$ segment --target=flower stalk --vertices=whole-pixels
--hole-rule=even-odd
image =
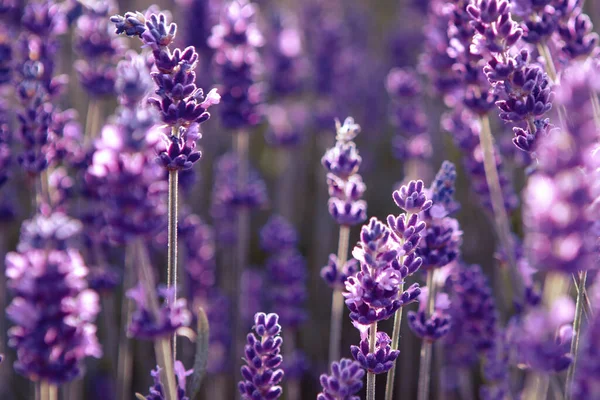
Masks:
[[[571,400],[571,388],[577,365],[578,353],[579,345],[584,304],[584,294],[587,276],[587,271],[583,271],[579,273],[579,280],[576,288],[577,292],[575,314],[573,325],[573,338],[572,338],[570,351],[573,357],[573,360],[568,369],[565,387],[566,399]]]
[[[399,347],[399,343],[400,331],[402,319],[403,311],[403,306],[398,310],[397,310],[394,316],[394,324],[393,326],[391,348],[393,350],[397,350]],[[397,364],[396,360],[393,367],[389,370],[387,375],[386,382],[385,400],[391,400],[393,399],[395,372]],[[404,282],[401,282],[399,291],[402,292],[404,291]]]
[[[344,300],[341,289],[335,289],[332,296],[331,322],[330,329],[329,352],[329,360],[330,364],[335,361],[340,359],[341,336],[343,323],[343,316]],[[350,226],[341,225],[339,230],[338,253],[338,261],[337,265],[338,271],[343,267],[347,260],[349,242]]]
[[[431,371],[432,351],[432,342],[426,339],[424,339],[422,344],[420,356],[419,381],[418,390],[418,400],[429,400],[429,391]],[[426,284],[429,291],[427,307],[427,314],[428,316],[432,315],[434,311],[435,301],[434,273],[435,270],[430,269],[427,273]]]
[[[168,197],[168,253],[167,257],[168,261],[167,270],[167,279],[168,287],[173,287],[174,291],[174,297],[173,301],[177,300],[177,280],[178,273],[177,250],[177,235],[178,213],[178,170],[169,170],[168,182],[169,186]],[[177,337],[176,333],[173,337],[173,358],[176,359],[176,342]]]
[[[369,400],[375,400],[376,387],[375,382],[376,384],[376,375],[372,372],[367,372],[367,376],[366,399]],[[369,353],[374,354],[376,345],[377,322],[373,322],[370,326],[369,333]]]

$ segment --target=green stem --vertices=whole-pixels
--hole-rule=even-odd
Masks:
[[[496,229],[499,240],[507,256],[508,265],[511,272],[511,279],[515,291],[519,297],[524,295],[521,278],[520,280],[514,256],[513,245],[509,223],[509,219],[504,204],[504,200],[495,159],[494,148],[494,140],[491,131],[489,119],[487,115],[480,116],[481,127],[479,135],[481,145],[483,152],[483,161],[487,184],[489,188]]]
[[[570,351],[574,359],[568,369],[565,390],[567,400],[571,399],[570,391],[575,373],[578,356],[578,351],[580,336],[582,317],[584,305],[584,293],[587,276],[587,271],[579,272],[579,281],[577,287],[577,293],[575,315],[573,323],[573,331],[574,335],[572,339]]]
[[[399,341],[401,324],[403,312],[403,307],[399,307],[401,308],[396,311],[394,318],[394,322],[391,341],[391,350],[397,350],[399,347]],[[394,364],[387,374],[386,381],[385,400],[393,400],[394,385],[396,365],[396,361],[395,359]],[[404,288],[404,282],[402,282],[399,289],[399,292],[402,293]]]
[[[376,376],[373,372],[367,372],[366,400],[375,400]],[[375,352],[376,340],[377,326],[377,322],[373,322],[370,327],[369,332],[369,353],[374,354]]]
[[[168,202],[168,250],[167,281],[168,287],[172,287],[174,292],[173,301],[176,301],[177,297],[178,266],[177,257],[177,235],[178,213],[178,170],[173,171],[169,171],[169,175],[168,179],[169,183]],[[173,334],[173,358],[176,359],[176,349],[177,335]]]
[[[329,350],[329,363],[340,360],[340,354],[341,338],[343,322],[343,313],[344,301],[341,289],[335,289],[333,293],[332,302],[330,331]],[[338,259],[337,265],[338,273],[342,269],[347,260],[349,241],[350,227],[344,225],[340,226],[339,235],[337,261]]]
[[[419,377],[418,400],[428,400],[429,396],[429,390],[431,370],[432,350],[432,342],[425,340],[423,340],[421,348],[420,358]],[[430,268],[427,272],[426,284],[428,289],[427,313],[426,317],[431,316],[434,310],[435,304],[434,270]]]

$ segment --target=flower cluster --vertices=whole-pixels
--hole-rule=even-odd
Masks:
[[[307,297],[306,288],[306,262],[304,258],[296,248],[297,242],[295,230],[287,220],[279,216],[272,216],[260,232],[261,240],[261,247],[271,253],[266,262],[266,270],[272,291],[269,295],[273,311],[279,316],[280,323],[286,328],[297,329],[302,322],[306,320],[306,313],[304,309],[304,303]]]
[[[566,73],[557,92],[557,102],[562,105],[569,116],[563,130],[556,130],[541,143],[538,151],[539,163],[536,173],[531,176],[525,190],[524,222],[527,229],[525,240],[525,247],[533,268],[540,270],[552,270],[570,273],[591,268],[596,264],[596,237],[592,230],[593,218],[586,209],[594,200],[589,179],[582,168],[588,165],[592,151],[597,141],[597,131],[594,120],[594,106],[590,98],[590,91],[598,93],[597,74],[593,69],[583,65],[577,65]]]
[[[354,358],[360,365],[364,369],[371,373],[378,374],[384,373],[390,370],[394,365],[395,360],[399,357],[400,350],[390,350],[391,339],[386,333],[381,331],[376,333],[375,350],[372,354],[369,351],[369,339],[366,334],[366,330],[363,334],[361,331],[362,339],[359,346],[351,346],[351,352]]]
[[[247,0],[234,0],[225,6],[221,15],[219,24],[213,27],[212,34],[208,40],[209,46],[215,49],[214,62],[217,66],[219,75],[222,85],[220,90],[223,95],[221,113],[223,126],[230,129],[238,129],[253,126],[259,123],[261,118],[258,107],[261,101],[262,94],[259,86],[255,81],[256,70],[261,61],[257,50],[263,43],[263,38],[254,21],[257,6]]]
[[[342,125],[336,120],[336,143],[334,147],[329,149],[322,158],[321,162],[328,172],[327,179],[329,190],[329,212],[336,222],[340,225],[352,226],[364,222],[366,218],[366,202],[361,199],[366,187],[362,180],[361,176],[357,173],[363,158],[358,153],[354,140],[360,130],[360,126],[354,123],[354,119],[348,116]]]
[[[157,314],[152,308],[152,300],[148,297],[154,295],[148,292],[140,282],[138,285],[127,291],[127,297],[131,298],[135,303],[138,308],[133,312],[128,330],[128,334],[132,337],[142,339],[153,340],[159,337],[168,337],[173,335],[178,329],[189,325],[191,321],[191,314],[187,308],[187,301],[183,298],[174,299],[174,288],[167,288],[161,285],[157,289],[157,293],[164,301]]]
[[[111,32],[108,18],[114,6],[112,1],[102,2],[96,2],[83,7],[83,15],[78,18],[75,33],[75,48],[82,58],[76,62],[75,67],[78,73],[81,84],[91,96],[96,97],[105,96],[114,94],[114,88],[116,76],[116,59],[120,58],[125,48],[124,43]]]
[[[278,323],[278,314],[272,314],[256,313],[254,320],[254,329],[256,334],[248,333],[245,349],[245,359],[247,365],[240,368],[244,381],[239,381],[238,388],[244,400],[263,399],[273,400],[279,398],[282,393],[282,389],[279,385],[284,377],[283,369],[278,369],[282,362],[281,347],[283,341],[280,335],[281,327]]]
[[[386,88],[394,104],[392,120],[398,130],[398,134],[393,140],[392,144],[395,157],[400,160],[415,159],[425,159],[430,157],[432,151],[430,143],[428,120],[421,103],[421,95],[422,89],[415,72],[409,69],[403,69],[395,68],[390,71],[386,79]]]
[[[102,352],[96,337],[95,317],[99,311],[99,298],[95,292],[87,288],[86,276],[88,271],[78,251],[71,247],[55,249],[54,244],[70,238],[79,229],[71,230],[75,223],[54,224],[50,223],[62,218],[47,217],[50,224],[46,225],[39,218],[29,221],[23,234],[24,242],[18,252],[8,253],[6,257],[6,275],[9,287],[15,296],[7,309],[7,315],[15,324],[9,331],[9,345],[17,350],[17,359],[14,369],[31,379],[42,379],[57,384],[68,382],[80,376],[82,368],[82,361],[87,356],[101,357]],[[36,228],[49,227],[46,231],[33,232]],[[41,240],[28,240],[35,237]]]
[[[177,27],[174,23],[168,24],[164,14],[151,14],[147,20],[142,14],[128,12],[124,16],[116,15],[110,19],[115,24],[117,33],[124,33],[128,36],[139,36],[143,43],[152,50],[156,70],[151,74],[156,86],[156,96],[148,99],[159,111],[161,119],[168,127],[168,132],[164,133],[161,144],[157,148],[161,165],[168,170],[175,171],[190,169],[200,158],[200,153],[195,150],[196,140],[200,137],[199,125],[210,118],[207,108],[220,102],[220,95],[213,88],[205,97],[202,89],[197,87],[195,70],[198,59],[198,55],[193,47],[171,51],[169,47],[175,40]]]
[[[590,17],[583,12],[581,2],[558,1],[553,4],[559,17],[557,30],[558,34],[558,44],[564,59],[574,60],[588,56],[595,56],[598,52],[597,47],[600,39],[597,33],[592,32],[593,26]]]
[[[321,276],[332,289],[343,289],[346,281],[349,277],[355,275],[359,270],[359,263],[354,259],[347,260],[345,264],[340,266],[336,254],[330,254],[329,257],[328,264],[321,269]]]
[[[536,139],[546,133],[548,122],[542,118],[552,107],[553,94],[548,76],[539,66],[530,64],[530,53],[526,50],[521,50],[515,57],[511,54],[510,50],[521,37],[523,32],[512,18],[510,11],[510,3],[505,0],[480,0],[468,6],[467,10],[473,19],[472,23],[477,32],[474,38],[474,44],[487,59],[488,64],[484,67],[484,72],[494,90],[500,97],[496,104],[500,110],[500,117],[503,121],[518,123],[526,122],[526,127],[518,126],[513,129],[515,134],[514,143],[519,149],[528,152],[534,151]]]
[[[360,400],[360,397],[354,395],[363,387],[362,379],[365,373],[358,362],[343,358],[338,362],[331,363],[331,375],[321,374],[320,381],[323,391],[317,395],[317,400],[336,400],[340,399],[347,400]]]
[[[427,316],[426,309],[428,302],[429,288],[422,288],[419,298],[419,308],[418,312],[408,311],[408,325],[415,335],[429,342],[433,342],[446,335],[450,329],[451,325],[451,317],[447,310],[450,308],[450,302],[447,293],[437,293],[434,305],[434,311],[431,315]]]

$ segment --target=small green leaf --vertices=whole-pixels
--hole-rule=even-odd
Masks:
[[[209,337],[209,324],[206,314],[202,308],[199,308],[197,316],[197,328],[196,351],[193,369],[194,370],[187,389],[187,392],[191,400],[198,400],[202,381],[206,371],[208,359]]]

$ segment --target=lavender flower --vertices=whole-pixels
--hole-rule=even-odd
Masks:
[[[298,241],[296,229],[284,218],[278,215],[271,216],[267,222],[260,232],[260,237],[261,247],[266,251],[270,253],[276,253],[280,251],[295,247]]]
[[[597,48],[599,40],[598,34],[593,32],[593,25],[589,16],[584,13],[582,9],[582,4],[575,2],[560,1],[556,2],[555,6],[560,17],[558,25],[558,32],[560,39],[558,42],[559,47],[563,56],[569,60],[573,60],[597,54]]]
[[[179,361],[175,361],[174,365],[174,369],[178,384],[177,389],[177,400],[189,400],[185,393],[186,383],[186,377],[192,374],[194,370],[187,370],[186,372],[184,365]],[[157,366],[151,373],[154,383],[149,389],[149,394],[144,398],[147,400],[165,400],[164,389],[162,382],[161,384],[160,376],[161,368]]]
[[[91,96],[98,97],[113,94],[116,75],[115,65],[117,60],[123,53],[125,46],[109,29],[109,16],[114,6],[111,0],[106,2],[91,4],[83,8],[83,15],[78,18],[75,33],[75,49],[83,57],[74,64],[82,84]]]
[[[571,363],[573,357],[569,352],[573,334],[572,325],[575,310],[573,302],[569,297],[561,297],[553,302],[549,310],[537,308],[531,310],[520,318],[513,320],[508,329],[508,337],[514,348],[520,362],[536,371],[545,372],[559,372],[566,369]]]
[[[280,335],[281,327],[278,323],[278,314],[272,314],[256,313],[254,320],[254,329],[258,337],[252,333],[248,334],[245,349],[245,359],[246,365],[240,369],[244,380],[239,382],[238,388],[244,400],[261,399],[270,400],[280,398],[283,389],[279,386],[284,376],[284,371],[278,368],[282,363],[281,349],[282,339]]]
[[[366,188],[361,177],[357,173],[362,160],[359,155],[353,140],[360,131],[360,126],[354,123],[353,118],[347,117],[342,126],[336,120],[336,143],[334,147],[328,150],[322,158],[321,163],[328,170],[327,179],[330,197],[329,202],[329,210],[330,214],[338,224],[351,226],[363,222],[366,218],[366,203],[361,198]]]
[[[6,275],[9,280],[8,285],[15,295],[7,310],[8,317],[16,324],[9,331],[9,345],[17,350],[17,359],[14,367],[19,373],[32,379],[41,379],[57,384],[69,382],[82,374],[82,361],[87,356],[100,357],[102,352],[96,337],[96,328],[93,322],[99,310],[98,294],[87,289],[86,275],[87,269],[77,250],[30,249],[19,253],[12,252],[6,255]]]
[[[221,108],[222,122],[225,127],[231,129],[237,129],[254,126],[259,123],[261,118],[258,108],[262,96],[261,91],[255,80],[256,70],[261,61],[257,50],[263,43],[263,38],[254,21],[257,6],[246,0],[233,0],[224,7],[220,19],[220,23],[213,27],[211,36],[208,40],[208,45],[215,50],[214,61],[218,68],[218,73],[222,82],[223,103]]]
[[[128,328],[128,333],[131,337],[135,337],[141,339],[153,340],[159,337],[168,337],[173,335],[178,329],[189,325],[191,321],[191,314],[187,308],[187,302],[184,298],[179,298],[174,301],[174,288],[167,288],[161,285],[157,289],[158,296],[164,299],[164,303],[160,308],[158,315],[154,315],[149,303],[151,301],[148,296],[154,295],[146,292],[141,283],[135,287],[127,291],[127,296],[135,301],[137,308],[132,315],[132,318]]]
[[[317,400],[360,400],[360,397],[355,395],[363,386],[362,380],[365,372],[361,367],[360,363],[344,358],[337,362],[331,363],[331,375],[321,374],[320,381],[323,391],[317,395]]]
[[[150,97],[149,102],[159,110],[161,120],[171,128],[165,133],[157,150],[161,165],[169,171],[179,171],[189,169],[200,159],[201,154],[195,150],[196,140],[200,138],[199,125],[210,118],[207,108],[220,102],[220,95],[213,88],[205,97],[202,89],[197,87],[195,69],[199,57],[192,46],[183,50],[175,49],[172,53],[168,46],[175,40],[177,26],[173,23],[167,24],[165,15],[151,14],[148,21],[139,13],[135,14],[129,12],[123,16],[117,15],[110,18],[115,25],[117,33],[124,33],[129,36],[139,36],[143,43],[151,49],[154,57],[154,63],[158,71],[151,74],[156,84],[158,97]]]
[[[434,307],[434,311],[431,315],[427,316],[425,311],[428,303],[429,288],[422,288],[419,297],[419,308],[418,312],[408,311],[408,324],[413,333],[422,339],[430,342],[434,342],[447,334],[451,326],[451,317],[448,313],[450,302],[447,293],[437,293]]]
[[[395,361],[399,355],[400,351],[398,350],[391,350],[390,346],[391,340],[386,333],[381,331],[376,333],[375,353],[369,353],[369,339],[364,335],[359,346],[351,346],[351,352],[354,358],[360,365],[364,369],[371,373],[378,374],[384,373],[390,370],[394,365]]]
[[[342,266],[338,266],[338,260],[336,254],[330,254],[328,264],[321,269],[321,276],[332,289],[337,289],[342,290],[348,277],[355,275],[359,270],[359,263],[354,259],[350,259]]]

